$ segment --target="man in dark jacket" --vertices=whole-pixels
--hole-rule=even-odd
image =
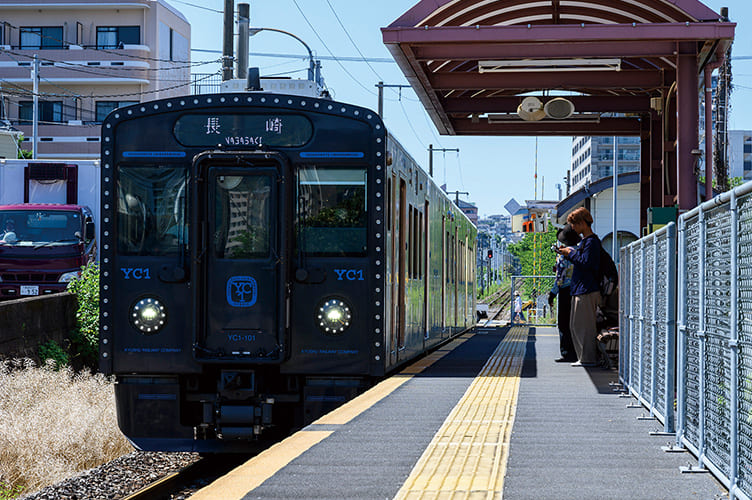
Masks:
[[[597,308],[601,300],[599,274],[601,243],[597,235],[593,233],[591,228],[593,221],[592,214],[582,206],[569,214],[567,221],[576,232],[581,234],[583,238],[577,247],[565,247],[558,249],[560,253],[573,263],[573,270],[570,291],[572,299],[570,326],[573,342],[578,359],[572,366],[595,366],[598,359],[597,339],[598,331],[596,326],[597,316]]]

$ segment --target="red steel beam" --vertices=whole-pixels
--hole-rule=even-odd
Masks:
[[[625,71],[599,71],[587,72],[567,71],[524,73],[479,73],[475,72],[457,73],[441,73],[428,75],[432,90],[453,90],[521,88],[555,89],[600,88],[645,88],[649,89],[661,87],[664,81],[662,72],[657,70],[627,70]]]
[[[468,118],[452,119],[456,135],[493,135],[516,136],[615,136],[640,136],[640,120],[636,118],[603,118],[598,122],[582,122],[562,120],[558,121],[529,121],[517,120],[508,122],[490,123],[486,120],[482,119],[475,122]]]
[[[650,96],[564,96],[573,103],[577,112],[606,112],[637,113],[650,111]],[[524,97],[518,96],[509,96],[507,97],[473,98],[454,98],[450,97],[443,100],[443,108],[448,113],[514,113]],[[543,97],[538,96],[544,102],[558,96]]]
[[[653,41],[670,41],[674,42],[687,41],[701,41],[721,39],[733,40],[736,23],[724,22],[710,23],[664,23],[642,24],[607,24],[557,25],[471,26],[416,27],[392,27],[382,28],[382,37],[385,44],[445,43],[482,42],[480,43],[547,42],[557,43],[574,42]]]
[[[667,41],[627,41],[613,42],[607,41],[596,43],[569,42],[563,43],[519,43],[511,44],[498,41],[493,43],[454,43],[414,44],[412,48],[416,58],[421,61],[434,60],[464,60],[497,59],[502,60],[532,58],[618,57],[625,58],[673,57],[675,50],[675,42]]]

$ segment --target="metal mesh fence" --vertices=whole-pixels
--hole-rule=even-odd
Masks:
[[[730,213],[727,207],[720,207],[706,213],[705,276],[705,316],[704,377],[704,414],[705,446],[707,455],[721,470],[725,475],[729,475],[730,447],[730,394],[729,349],[731,284],[730,279],[731,262],[730,257],[731,246],[730,237]]]
[[[739,199],[738,242],[737,266],[738,272],[738,289],[737,296],[738,304],[737,319],[739,339],[739,376],[738,390],[739,394],[738,409],[739,455],[739,470],[738,479],[740,487],[747,492],[752,492],[752,196],[747,195]]]
[[[557,324],[557,303],[552,308],[548,303],[548,295],[555,283],[555,276],[545,275],[547,276],[511,276],[511,283],[512,299],[511,306],[512,310],[510,315],[513,319],[512,323],[542,326],[553,326]],[[521,315],[514,315],[516,297],[515,293],[519,293],[522,308]]]
[[[632,389],[641,390],[641,369],[640,364],[643,335],[642,321],[640,319],[644,313],[642,258],[641,252],[642,248],[642,242],[634,250],[633,262],[634,270],[632,274],[633,278],[633,319],[632,323],[633,327],[631,342],[632,351],[630,373],[631,373]]]
[[[620,288],[620,319],[619,324],[620,328],[619,345],[619,371],[620,379],[628,383],[629,379],[630,366],[627,362],[631,335],[631,308],[632,282],[631,247],[625,247],[620,250],[619,284]]]
[[[666,368],[666,363],[668,347],[668,328],[666,317],[668,304],[667,299],[667,289],[670,285],[668,281],[668,270],[669,260],[673,265],[674,255],[669,255],[669,244],[668,233],[666,237],[656,238],[655,256],[654,260],[655,264],[653,275],[655,280],[654,311],[656,334],[654,340],[655,353],[654,362],[656,366],[654,405],[659,414],[665,416],[669,405],[673,401],[667,401],[666,393],[667,387],[667,377],[671,375]],[[669,396],[673,399],[673,394]]]
[[[678,286],[684,286],[686,290],[685,303],[679,306],[684,308],[684,325],[685,329],[684,378],[683,382],[684,396],[684,432],[687,439],[699,448],[700,376],[700,345],[699,341],[700,319],[700,263],[701,251],[700,240],[701,224],[697,221],[686,226],[684,232],[686,257],[684,268],[679,270],[681,274]]]
[[[673,377],[676,373],[677,443],[685,445],[698,456],[700,464],[711,470],[731,491],[731,497],[749,500],[752,496],[752,182],[720,196],[681,216],[677,240],[673,241],[672,231],[654,233],[622,249],[622,286],[626,296],[621,302],[620,323],[623,333],[620,346],[625,351],[619,376],[634,394],[659,417],[663,414],[666,429],[673,417],[674,395]],[[673,321],[674,308],[678,314],[678,324]],[[675,339],[679,348],[675,351]]]

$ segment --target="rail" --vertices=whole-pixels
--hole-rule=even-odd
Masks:
[[[672,224],[621,249],[620,360],[619,372],[621,383],[664,425],[664,432],[676,434],[676,449],[686,448],[698,458],[698,464],[684,471],[709,470],[729,489],[730,498],[752,499],[752,186],[750,182],[706,202],[680,217],[677,225]]]

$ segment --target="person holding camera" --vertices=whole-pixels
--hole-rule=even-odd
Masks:
[[[598,332],[596,323],[597,319],[597,309],[601,300],[599,273],[601,250],[601,241],[591,228],[593,219],[589,211],[584,207],[580,207],[568,215],[567,221],[574,231],[582,235],[582,240],[576,248],[571,246],[559,248],[558,252],[573,264],[573,269],[570,290],[572,298],[570,325],[573,343],[578,359],[572,366],[595,366],[598,359],[597,338]]]
[[[571,297],[570,289],[573,271],[573,264],[561,254],[558,254],[554,267],[555,277],[554,285],[548,295],[548,302],[553,311],[554,301],[558,294],[558,326],[560,341],[560,357],[554,360],[558,362],[574,362],[578,360],[572,340],[572,336],[570,327]],[[577,232],[572,229],[571,225],[567,224],[557,231],[557,241],[565,247],[574,247],[582,240]],[[553,245],[552,250],[558,253],[558,245]]]

